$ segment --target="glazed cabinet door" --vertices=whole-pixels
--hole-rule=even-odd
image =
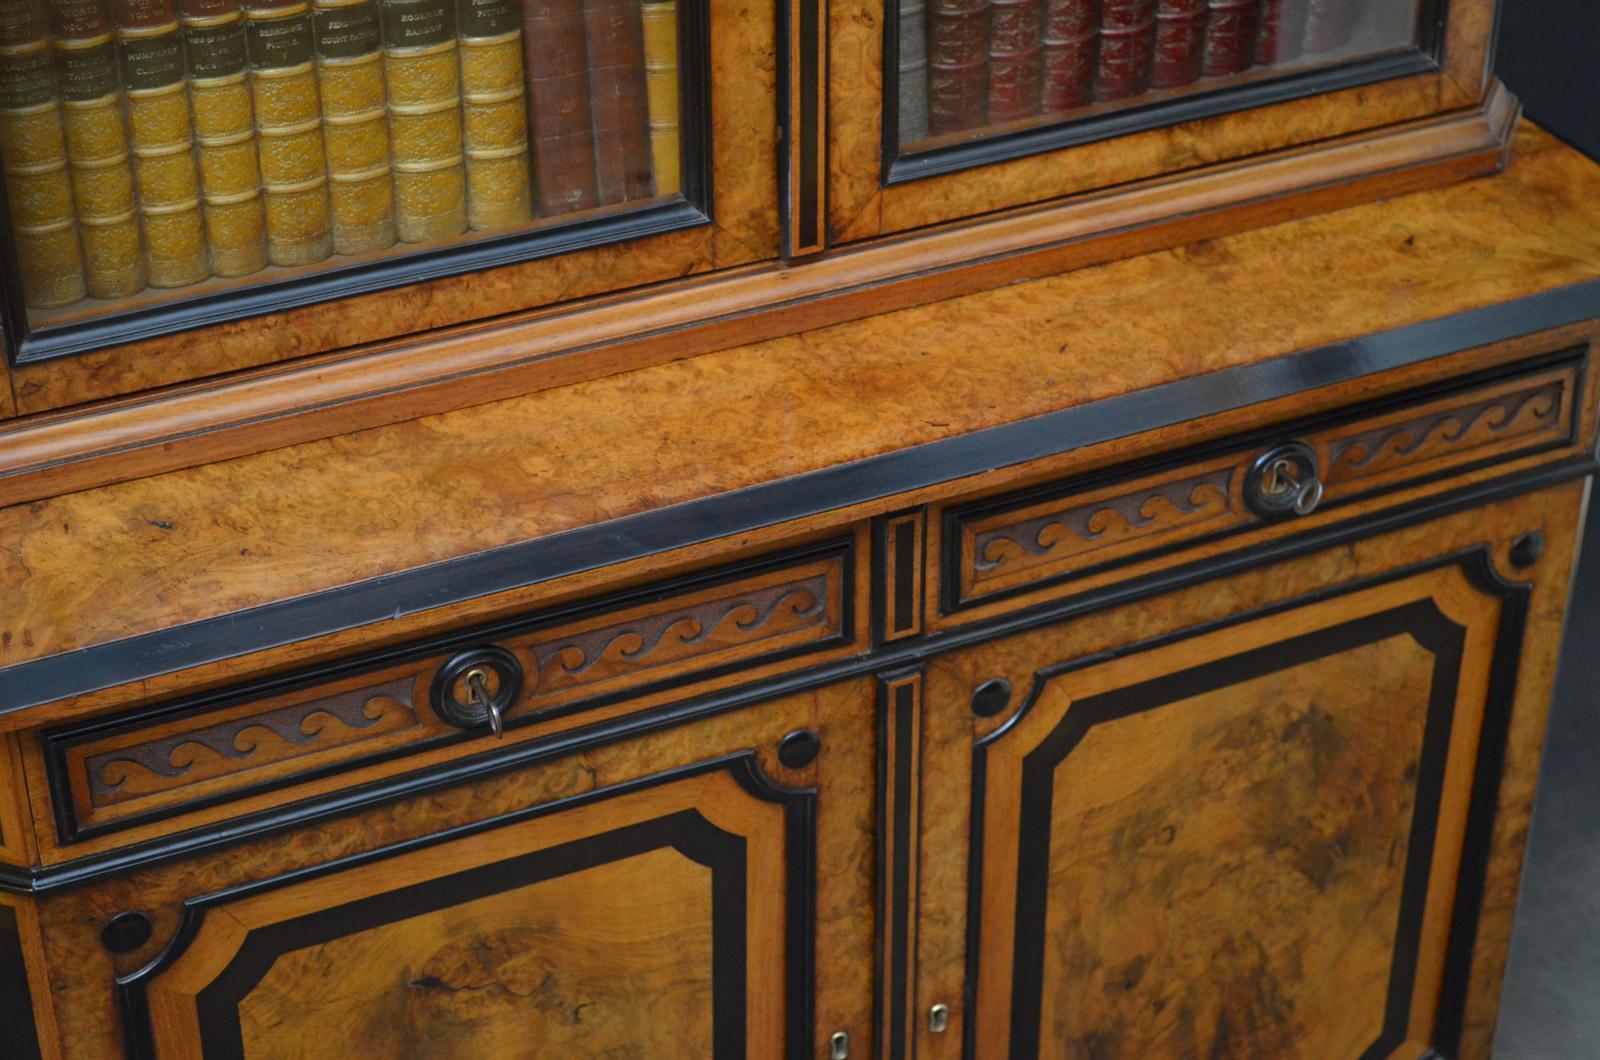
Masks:
[[[810,1057],[836,1032],[868,1049],[871,1008],[871,877],[873,702],[870,684],[859,682],[800,694],[535,764],[196,863],[168,865],[46,904],[46,944],[59,950],[83,942],[81,926],[121,905],[153,920],[155,937],[133,954],[117,989],[131,1052],[156,1057]],[[99,1027],[62,1027],[69,1055],[108,1055]],[[105,960],[95,954],[95,968],[61,989],[90,989]],[[822,986],[818,966],[842,969]]]
[[[1582,487],[1566,486],[1379,535],[1278,550],[1246,573],[1208,579],[1119,608],[1062,618],[932,661],[926,669],[917,1016],[919,1055],[997,1057],[1357,1057],[1482,1055],[1487,1046],[1579,508]]]

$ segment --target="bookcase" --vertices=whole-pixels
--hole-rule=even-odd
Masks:
[[[1526,121],[1491,72],[1493,0],[81,0],[0,0],[0,316],[0,1034],[19,1057],[638,1056],[680,1057],[1487,1056],[1600,413],[1600,169]]]

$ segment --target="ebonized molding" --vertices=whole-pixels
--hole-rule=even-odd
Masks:
[[[297,828],[401,798],[452,787],[485,776],[522,768],[617,740],[674,727],[690,720],[741,709],[778,697],[869,674],[916,666],[930,657],[1055,622],[1170,592],[1203,581],[1249,571],[1270,563],[1403,528],[1463,510],[1593,475],[1600,467],[1592,454],[1531,471],[1509,475],[1396,507],[1368,517],[1278,539],[1127,581],[1094,592],[1053,601],[936,635],[913,638],[869,654],[811,668],[569,730],[546,739],[466,757],[421,772],[392,777],[110,852],[31,869],[0,864],[0,890],[25,894],[42,894],[121,874],[140,867],[216,850],[243,840]]]
[[[1600,281],[1590,281],[1471,311],[1183,380],[955,438],[485,552],[343,587],[0,669],[0,714],[369,624],[682,547],[723,538],[1220,413],[1600,316]]]

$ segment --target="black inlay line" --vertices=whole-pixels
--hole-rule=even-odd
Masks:
[[[913,757],[917,751],[914,734],[916,706],[916,681],[908,679],[893,688],[893,714],[895,767],[893,782],[895,787],[893,828],[895,853],[893,871],[892,918],[889,925],[893,940],[890,956],[891,991],[888,1025],[889,1038],[887,1057],[896,1060],[909,1055],[906,1039],[910,959],[908,933],[910,929],[912,816]]]
[[[713,870],[713,1037],[716,1057],[744,1057],[746,1037],[746,838],[716,827],[693,808],[598,835],[502,860],[253,930],[223,972],[197,995],[206,1055],[238,1056],[237,1002],[264,977],[277,955],[373,927],[663,847],[671,847]],[[186,900],[176,935],[155,960],[117,982],[129,1055],[139,1060],[154,1057],[146,992],[149,982],[183,955],[198,933],[207,910],[231,902],[598,802],[721,770],[728,770],[742,787],[757,798],[784,804],[787,827],[785,881],[788,911],[795,920],[786,939],[787,1040],[792,1044],[809,1041],[812,950],[810,925],[814,924],[814,791],[778,787],[763,774],[750,751],[683,767],[463,825]],[[208,1032],[205,1011],[208,997],[217,1004]]]
[[[737,585],[760,574],[785,570],[821,559],[839,560],[839,599],[853,600],[854,539],[847,537],[762,556],[682,577],[663,580],[573,605],[566,605],[363,655],[154,705],[137,711],[46,730],[40,737],[51,792],[54,820],[60,842],[72,843],[347,771],[482,737],[482,732],[452,731],[383,751],[355,755],[324,766],[86,825],[78,821],[68,754],[74,747],[181,718],[202,717],[246,702],[298,691],[309,691],[336,681],[414,661],[418,666],[462,648],[524,636],[673,596]],[[594,709],[607,704],[810,654],[852,641],[854,608],[843,606],[839,633],[699,669],[530,711],[521,711],[505,721],[509,730]]]
[[[1202,581],[1232,576],[1311,553],[1394,531],[1508,498],[1588,477],[1597,470],[1593,457],[1578,457],[1549,466],[1474,484],[1355,520],[1257,544],[1248,549],[1223,553],[1084,594],[1050,601],[943,632],[934,637],[909,639],[870,654],[815,666],[613,719],[579,726],[548,739],[491,750],[420,771],[372,781],[115,850],[33,869],[0,865],[0,889],[20,894],[43,894],[126,873],[135,869],[222,848],[242,840],[305,826],[404,797],[412,797],[490,775],[526,767],[620,739],[656,732],[684,723],[887,669],[917,666],[928,659],[977,644],[1182,589]],[[1002,735],[1012,721],[992,735]]]
[[[799,79],[798,179],[797,244],[792,250],[796,252],[818,249],[822,241],[819,236],[820,191],[818,181],[819,144],[822,133],[820,126],[819,17],[822,0],[795,0],[799,9],[798,75]]]
[[[1435,656],[1397,925],[1383,1034],[1362,1056],[1385,1056],[1404,1041],[1446,757],[1465,630],[1445,617],[1430,600],[1423,600],[1077,701],[1049,736],[1023,758],[1018,855],[1012,1006],[1012,1057],[1037,1056],[1041,1035],[1044,949],[1055,770],[1092,727],[1305,664],[1405,633],[1421,632],[1420,640]]]
[[[916,523],[908,519],[897,524],[894,529],[894,565],[893,630],[900,633],[915,627],[915,604],[914,597],[916,561],[915,549]]]
[[[1600,316],[1600,279],[1405,327],[1195,377],[936,442],[369,580],[0,669],[0,714],[485,596],[648,555],[731,536],[1196,419]]]

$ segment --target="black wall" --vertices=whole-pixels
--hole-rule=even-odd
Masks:
[[[1600,3],[1595,0],[1502,0],[1502,13],[1496,69],[1500,76],[1521,99],[1528,116],[1591,156],[1600,159]]]

